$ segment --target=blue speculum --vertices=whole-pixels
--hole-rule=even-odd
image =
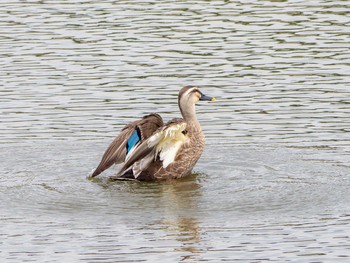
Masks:
[[[139,129],[136,128],[134,132],[132,133],[127,142],[127,146],[126,144],[127,149],[127,153],[129,153],[132,148],[141,140],[140,132]]]

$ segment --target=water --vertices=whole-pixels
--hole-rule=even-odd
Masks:
[[[218,262],[345,262],[349,262],[350,188],[350,120],[350,96],[349,1],[178,1],[144,2],[126,1],[57,1],[2,1],[0,5],[0,113],[0,169],[1,173],[0,192],[0,258],[5,262],[129,262],[197,262],[201,261]],[[192,176],[183,180],[157,183],[109,182],[106,177],[113,174],[117,168],[112,169],[96,180],[86,180],[86,175],[97,165],[104,150],[124,124],[150,112],[158,111],[166,121],[179,115],[176,96],[180,87],[189,84],[200,85],[205,94],[218,97],[217,102],[198,105],[197,113],[207,138],[206,149]]]

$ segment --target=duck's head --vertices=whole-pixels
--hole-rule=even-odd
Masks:
[[[202,93],[197,86],[190,86],[190,85],[182,88],[179,92],[178,100],[179,104],[183,102],[186,102],[186,104],[194,104],[198,102],[199,101],[214,101],[217,99],[214,97],[207,96]]]
[[[195,118],[195,104],[199,101],[214,101],[217,99],[214,97],[207,96],[202,93],[197,86],[184,86],[179,92],[178,101],[179,107],[184,118],[185,119],[190,119]]]

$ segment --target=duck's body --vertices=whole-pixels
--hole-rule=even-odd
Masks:
[[[112,179],[121,179],[125,178],[149,181],[183,177],[189,174],[203,152],[205,143],[205,138],[195,114],[195,103],[199,100],[215,100],[215,98],[205,96],[195,86],[187,86],[180,90],[178,99],[179,107],[184,119],[178,118],[173,119],[164,125],[161,117],[157,114],[151,114],[144,117],[125,126],[108,148],[102,158],[101,162],[91,176],[92,177],[96,176],[108,168],[115,163],[124,163],[119,171]]]

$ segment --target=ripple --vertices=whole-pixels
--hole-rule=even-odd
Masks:
[[[107,2],[97,6],[91,2],[62,4],[58,3],[33,2],[18,10],[19,2],[4,5],[3,19],[0,28],[11,27],[12,31],[6,31],[2,43],[4,88],[1,101],[4,105],[1,138],[3,142],[27,139],[86,139],[115,129],[115,125],[154,110],[152,98],[165,98],[159,109],[171,108],[171,112],[177,112],[176,101],[168,99],[176,94],[179,86],[189,83],[211,86],[211,92],[220,94],[226,99],[223,105],[220,100],[214,107],[221,109],[209,121],[215,121],[215,131],[204,117],[202,122],[210,137],[224,136],[232,141],[271,141],[296,145],[328,145],[330,140],[348,143],[346,135],[349,123],[346,117],[349,110],[347,98],[349,93],[346,87],[349,69],[349,57],[346,26],[350,21],[346,12],[348,5],[342,1],[333,5],[323,2],[318,5],[299,2],[292,3],[270,2],[247,4],[243,2],[205,5],[193,2],[180,6],[169,3],[159,3],[151,8],[145,3],[141,9],[139,4]],[[201,114],[214,115],[211,106]],[[160,87],[166,87],[167,96]],[[260,112],[270,113],[263,116]]]
[[[350,57],[349,46],[350,4],[345,1],[222,1],[151,2],[113,1],[14,1],[3,3],[0,12],[0,61],[2,86],[0,90],[1,197],[1,257],[9,262],[26,261],[60,261],[65,260],[99,262],[121,261],[125,262],[158,261],[174,262],[223,261],[348,261],[349,190],[349,87]],[[126,123],[154,111],[161,113],[165,120],[178,116],[177,93],[180,87],[188,84],[203,86],[204,93],[218,97],[217,103],[197,105],[198,115],[207,138],[207,149],[195,170],[200,174],[176,183],[110,183],[103,179],[96,181],[85,180],[86,175],[94,167],[104,148]]]

